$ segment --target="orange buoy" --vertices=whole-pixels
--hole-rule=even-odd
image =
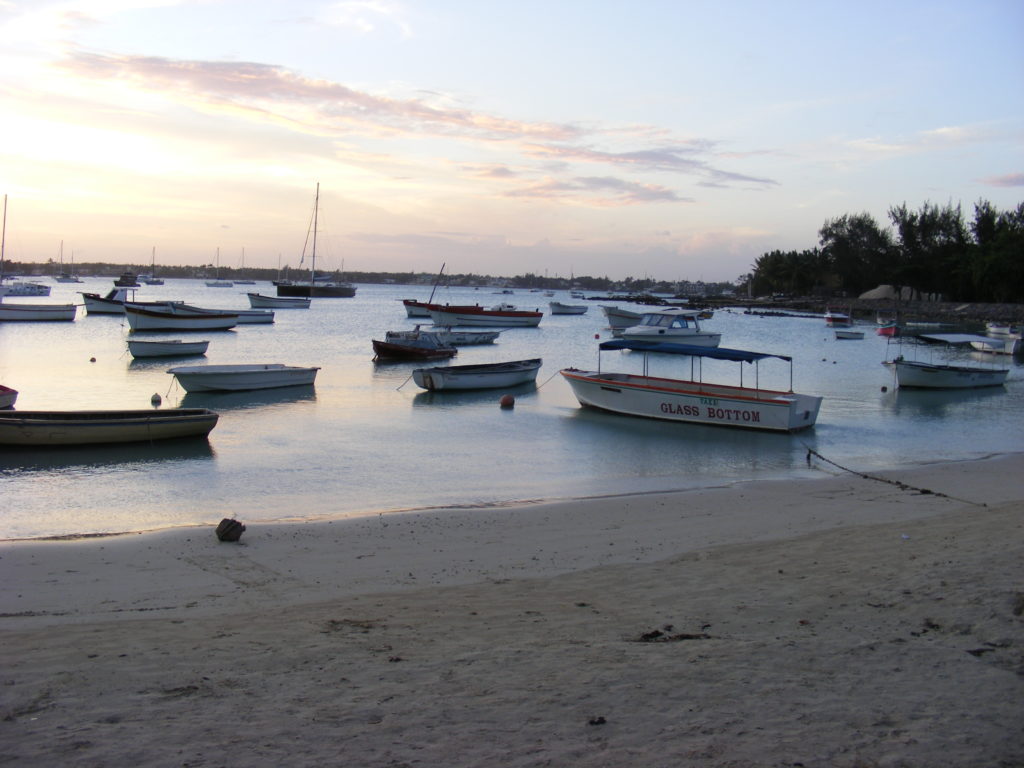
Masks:
[[[513,408],[515,403],[515,398],[510,394],[506,394],[501,397],[500,402],[500,406],[503,408]]]

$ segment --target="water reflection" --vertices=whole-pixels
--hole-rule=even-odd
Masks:
[[[505,394],[509,394],[514,397],[529,396],[536,393],[537,387],[536,382],[526,382],[512,387],[478,390],[421,391],[413,397],[413,407],[456,407],[468,405],[492,404],[496,405]]]
[[[217,411],[248,409],[302,402],[312,402],[316,400],[315,384],[292,386],[261,390],[251,390],[235,392],[196,392],[184,394],[179,405],[186,408],[207,408]]]
[[[55,446],[45,447],[18,446],[0,450],[0,476],[7,474],[13,475],[26,470],[87,470],[119,465],[150,465],[168,462],[215,458],[215,451],[206,437],[183,437],[159,441],[112,444]]]
[[[882,397],[882,405],[894,413],[933,419],[944,418],[980,403],[993,402],[1007,393],[1004,386],[970,389],[953,389],[943,390],[911,389],[899,388]]]

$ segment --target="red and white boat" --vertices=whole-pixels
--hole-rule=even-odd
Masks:
[[[511,327],[537,327],[543,317],[543,312],[538,310],[522,310],[510,304],[503,303],[487,309],[480,307],[448,307],[430,310],[430,315],[435,325],[448,326]]]

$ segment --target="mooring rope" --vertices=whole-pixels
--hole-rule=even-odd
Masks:
[[[858,471],[841,465],[804,444],[807,449],[807,454],[806,458],[808,466],[811,466],[811,460],[813,456],[841,470],[858,476],[862,478],[893,485],[902,490],[908,490],[915,491],[921,494],[932,495],[976,506],[987,507],[987,504],[956,497],[940,492],[929,489],[912,486],[901,481],[884,478]]]

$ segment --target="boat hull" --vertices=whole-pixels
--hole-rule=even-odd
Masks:
[[[792,433],[815,425],[822,397],[786,392],[781,392],[617,373],[604,373],[565,368],[561,373],[582,405],[626,415],[671,421]]]
[[[311,284],[307,283],[277,284],[277,295],[283,297],[328,298],[347,298],[355,296],[356,288],[350,284],[344,283],[319,283]]]
[[[894,371],[898,386],[904,388],[950,389],[994,387],[1004,385],[1008,375],[1008,368],[982,368],[967,366],[958,366],[901,360],[882,363]]]
[[[207,409],[170,409],[166,410],[92,411],[57,412],[53,411],[0,411],[0,445],[37,446],[60,446],[107,443],[146,442],[157,440],[190,437],[206,437],[218,422],[218,414]]]
[[[432,309],[430,313],[433,323],[442,326],[497,327],[534,327],[538,326],[543,316],[542,312],[516,310],[497,310],[475,309],[471,311],[464,309],[460,311],[451,309],[437,310]]]
[[[187,392],[244,391],[306,385],[314,384],[318,367],[289,366],[281,364],[239,364],[228,365],[187,366],[170,369],[166,372],[172,374]]]
[[[412,343],[390,342],[373,339],[372,344],[376,359],[398,361],[407,360],[429,360],[450,358],[457,354],[457,349],[450,346],[433,346],[417,345]]]
[[[287,309],[291,308],[304,309],[309,308],[311,301],[308,297],[267,296],[256,293],[247,293],[251,308],[257,309]]]
[[[573,305],[563,304],[559,302],[549,302],[550,311],[552,315],[581,315],[587,312],[589,306],[583,305]]]
[[[184,315],[161,311],[149,310],[131,306],[125,306],[125,313],[132,331],[200,331],[227,330],[235,327],[238,323],[238,314],[218,314]]]
[[[635,326],[616,335],[617,338],[630,341],[666,342],[705,347],[716,347],[720,345],[721,334],[698,331],[693,331],[685,333],[674,333],[667,331],[659,334],[660,329],[646,328],[639,326]]]
[[[46,321],[74,321],[78,306],[73,304],[59,305],[31,304],[14,304],[4,301],[0,306],[0,321],[20,322],[25,321],[37,322]]]
[[[505,388],[535,381],[543,360],[535,359],[502,363],[458,366],[441,366],[414,370],[412,375],[415,383],[422,388],[431,391]]]
[[[834,333],[836,340],[858,340],[864,338],[864,332],[851,330],[835,329]]]
[[[188,342],[178,340],[156,341],[130,340],[127,343],[130,352],[134,358],[144,358],[201,355],[205,354],[209,344],[208,340]]]
[[[452,305],[436,304],[414,300],[402,299],[408,318],[431,318],[430,314],[431,310],[437,310],[460,311],[464,310],[471,311],[481,308],[477,305]]]

